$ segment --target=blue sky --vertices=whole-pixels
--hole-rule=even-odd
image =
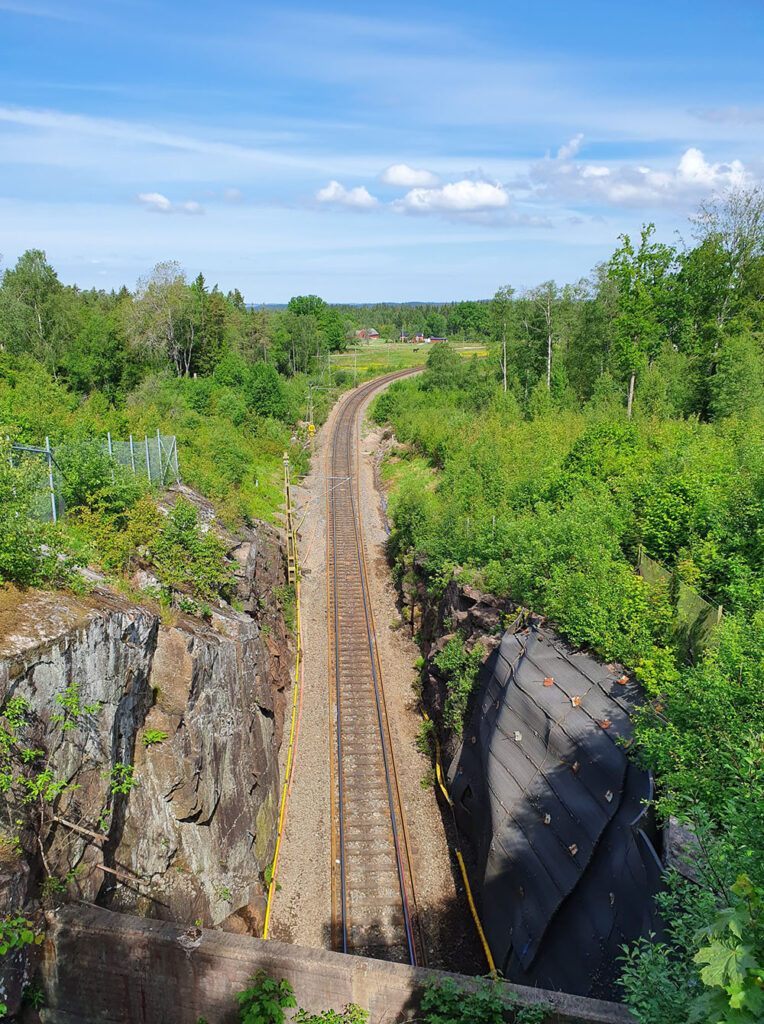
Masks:
[[[545,279],[576,280],[611,252],[618,234],[653,219],[665,241],[688,229],[687,216],[711,192],[764,181],[764,78],[761,71],[764,7],[760,0],[618,3],[613,0],[402,3],[265,3],[129,0],[0,0],[0,254],[8,267],[26,247],[43,247],[65,282],[107,288],[134,281],[161,259],[173,259],[226,289],[237,285],[250,301],[284,301],[295,293],[316,292],[331,301],[430,300],[489,297],[500,285],[531,286]]]

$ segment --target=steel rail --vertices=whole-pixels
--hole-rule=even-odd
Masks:
[[[382,709],[380,701],[380,689],[376,666],[376,651],[374,647],[372,626],[370,622],[368,588],[364,558],[359,537],[359,521],[352,486],[349,486],[349,495],[352,512],[356,552],[360,570],[360,578],[363,595],[363,608],[375,695],[375,699],[389,809],[392,827],[396,859],[410,961],[416,967],[416,952],[414,946],[410,912],[406,892],[406,888],[400,851],[400,846],[390,776],[390,767],[387,754]],[[347,433],[347,457],[349,466],[352,458],[352,439],[354,431],[350,428]],[[360,402],[356,409],[360,412]]]
[[[335,488],[327,495],[329,528],[327,534],[332,595],[329,605],[330,652],[333,656],[333,694],[336,707],[336,798],[332,803],[335,831],[339,833],[338,849],[333,841],[333,917],[336,943],[345,951],[368,952],[369,941],[358,941],[351,936],[353,896],[381,905],[388,917],[401,911],[405,935],[405,954],[411,964],[417,964],[417,944],[411,910],[415,903],[412,865],[384,700],[363,546],[363,537],[353,485],[353,449],[358,413],[367,399],[384,384],[415,371],[408,370],[386,376],[358,389],[339,412],[333,428],[330,443],[332,477],[344,477],[342,490]],[[369,881],[373,869],[364,865],[359,873],[357,862],[365,859],[356,851],[356,868],[350,871],[347,850],[348,824],[353,825],[353,815],[346,806],[357,788],[365,785],[377,790],[365,806],[363,796],[356,798],[355,816],[369,819],[367,823],[355,821],[356,845],[359,827],[368,834],[369,861],[379,865],[380,855],[387,868],[394,867],[399,895],[393,903],[390,894],[375,897],[374,888],[385,868],[380,866]],[[403,954],[399,926],[389,921],[373,925],[377,933],[373,949]],[[376,718],[379,748],[373,751],[370,733],[353,735],[363,708],[367,686],[375,699],[368,712]],[[381,797],[383,790],[389,820],[384,828],[387,838],[381,837],[373,796]],[[343,649],[346,665],[350,655],[365,652],[359,673],[357,658],[343,681]],[[345,607],[344,632],[340,597],[343,583],[341,561],[344,565],[346,598],[354,604]],[[351,728],[343,718],[343,701],[350,709]],[[377,779],[353,778],[354,769],[360,777],[365,770]],[[339,881],[339,901],[335,896]],[[356,635],[355,649],[350,645]]]

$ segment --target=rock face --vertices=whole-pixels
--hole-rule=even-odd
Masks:
[[[406,563],[400,577],[399,589],[402,610],[406,612],[412,632],[419,634],[418,639],[425,661],[422,677],[422,700],[438,726],[443,753],[446,761],[451,759],[459,745],[459,738],[442,724],[447,695],[446,684],[433,660],[456,634],[463,638],[465,649],[471,651],[479,643],[487,657],[499,644],[504,630],[516,619],[519,609],[512,601],[479,590],[461,580],[457,569],[439,597],[433,597],[426,584],[423,565],[414,557]]]
[[[162,617],[157,606],[139,604],[102,587],[86,597],[0,588],[0,703],[12,694],[23,696],[31,709],[30,742],[48,753],[54,773],[74,785],[44,809],[41,850],[30,828],[22,827],[21,842],[29,870],[22,864],[3,870],[2,912],[23,906],[24,896],[37,898],[42,869],[64,881],[69,896],[146,916],[257,933],[264,905],[262,875],[273,856],[278,798],[278,752],[282,732],[285,688],[289,685],[290,645],[278,601],[283,585],[283,560],[276,532],[266,527],[228,537],[237,577],[239,611],[222,602],[206,620],[178,613]],[[56,698],[74,685],[78,704],[70,730],[53,718],[63,710]]]

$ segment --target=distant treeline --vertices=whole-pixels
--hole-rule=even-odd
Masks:
[[[373,327],[386,341],[420,333],[492,345],[496,370],[519,401],[525,405],[537,389],[582,402],[604,387],[619,387],[630,413],[635,394],[659,380],[677,414],[709,416],[718,398],[710,382],[718,374],[731,376],[738,382],[723,401],[756,401],[762,385],[761,331],[764,320],[764,192],[754,189],[729,193],[704,204],[692,221],[692,245],[672,246],[655,241],[653,225],[645,225],[638,241],[622,235],[611,259],[595,268],[590,278],[562,286],[550,280],[524,292],[502,287],[491,300],[424,304],[329,305],[316,295],[294,296],[284,308],[249,307],[237,289],[225,293],[208,285],[201,273],[190,282],[177,262],[160,263],[131,290],[106,291],[63,285],[42,250],[28,250],[3,276],[0,288],[0,344],[9,355],[31,356],[80,395],[97,390],[116,402],[150,374],[167,370],[178,376],[211,376],[222,361],[233,358],[248,366],[267,361],[284,377],[324,368],[327,354],[356,344],[356,331]],[[658,362],[664,371],[655,378],[648,373]]]

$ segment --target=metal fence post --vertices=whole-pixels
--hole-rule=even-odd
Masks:
[[[133,438],[130,434],[129,440],[131,461],[131,465],[133,474],[136,472],[135,467],[135,462],[134,449]]]
[[[57,515],[56,500],[52,469],[52,456],[49,439],[46,435],[45,441],[46,451],[46,455],[48,466],[48,474],[51,497],[51,501],[53,521],[55,524],[57,521]]]
[[[114,462],[113,449],[110,431],[107,434],[107,441],[108,451],[112,465],[111,468],[111,476],[113,482],[115,478],[113,462]]]
[[[157,448],[160,473],[160,484],[164,487],[165,479],[165,469],[163,464],[161,438],[159,427],[157,430]]]
[[[172,467],[175,475],[176,483],[180,483],[177,447],[177,437],[173,435],[171,451]]]
[[[146,456],[147,468],[147,472],[149,483],[152,479],[151,477],[150,456],[150,452],[148,439],[147,435],[144,435]]]

